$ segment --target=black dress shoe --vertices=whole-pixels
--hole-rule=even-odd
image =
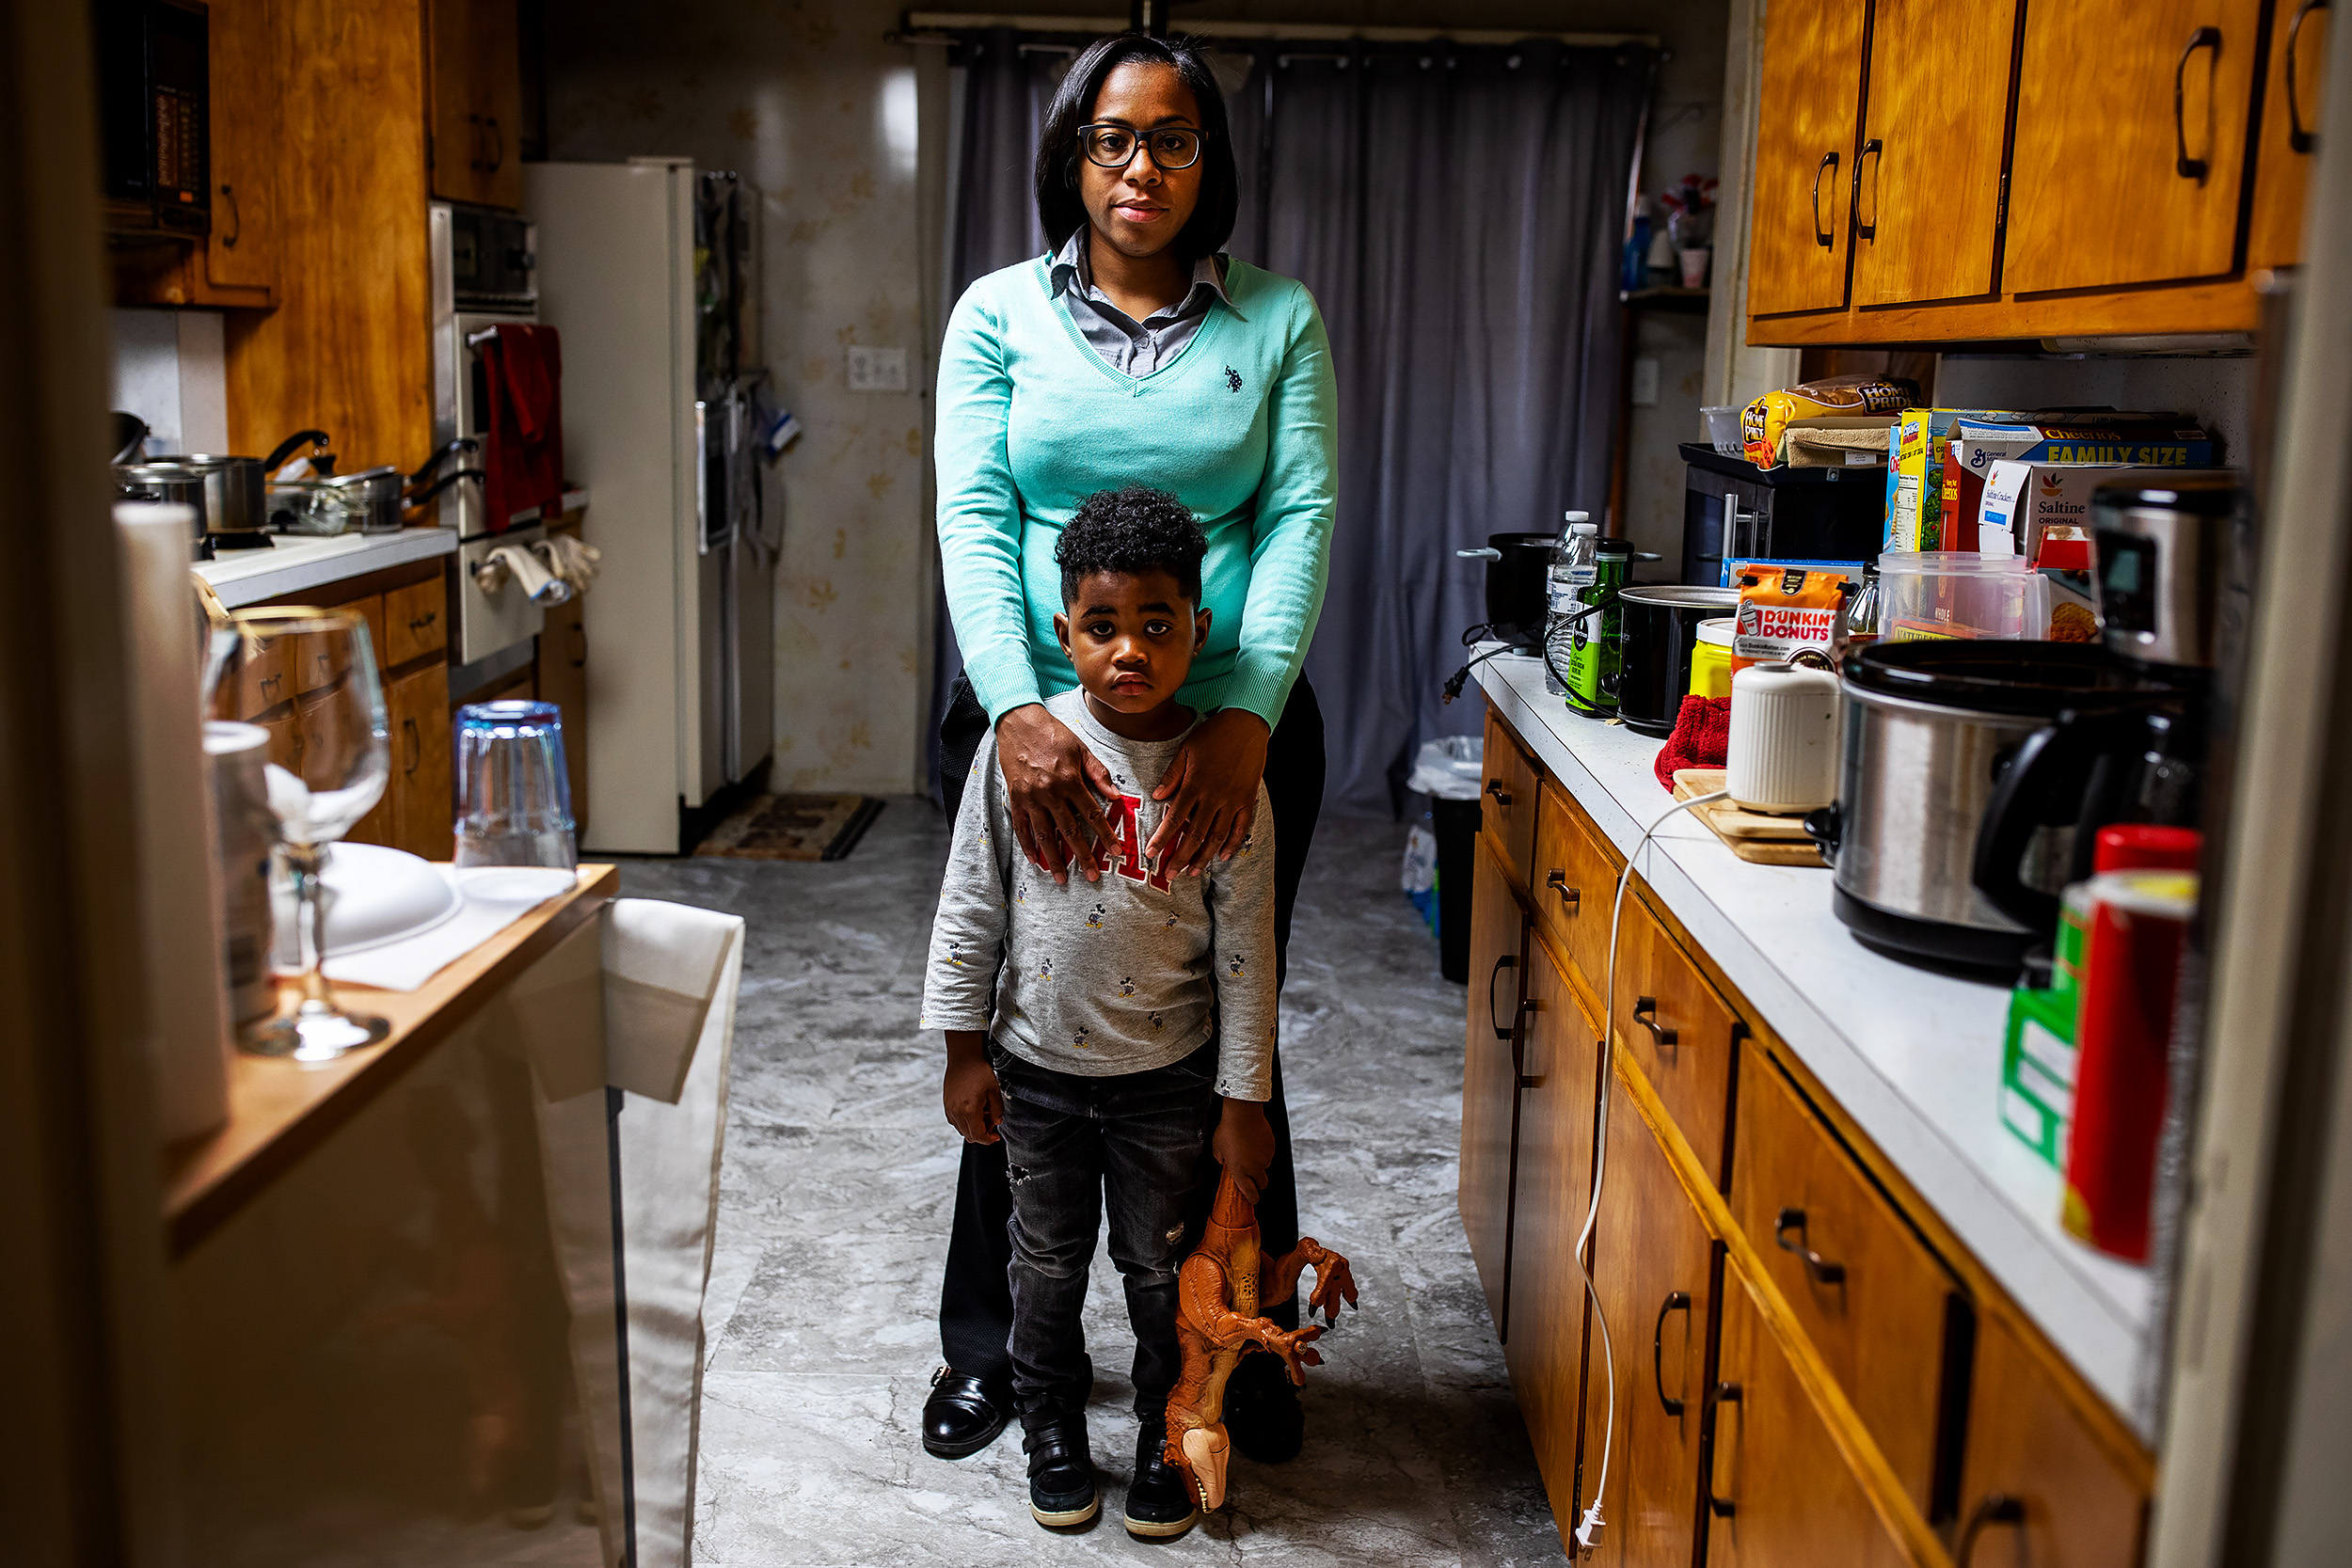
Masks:
[[[1054,1528],[1070,1528],[1086,1524],[1097,1516],[1099,1508],[1084,1413],[1050,1409],[1023,1415],[1031,1513],[1040,1525]]]
[[[1271,1354],[1255,1353],[1245,1355],[1228,1379],[1222,1418],[1235,1449],[1258,1464],[1279,1464],[1295,1457],[1303,1445],[1304,1413],[1282,1359]]]
[[[1169,1465],[1165,1459],[1166,1425],[1164,1416],[1144,1420],[1139,1431],[1134,1477],[1126,1495],[1123,1511],[1124,1526],[1133,1536],[1149,1539],[1169,1539],[1186,1532],[1199,1519],[1197,1483],[1189,1470]]]
[[[923,1411],[923,1445],[932,1456],[961,1460],[993,1444],[1007,1423],[1010,1402],[1008,1390],[990,1390],[979,1379],[956,1372],[943,1365],[933,1375],[931,1390]]]

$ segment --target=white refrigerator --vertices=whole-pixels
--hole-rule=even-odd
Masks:
[[[699,173],[690,160],[643,157],[624,164],[526,164],[526,204],[537,226],[538,321],[561,331],[566,476],[590,493],[584,538],[602,552],[598,580],[582,600],[588,650],[587,751],[590,811],[580,847],[590,852],[685,853],[745,794],[773,747],[773,597],[782,500],[756,453],[753,392],[757,384],[756,194],[731,175]]]

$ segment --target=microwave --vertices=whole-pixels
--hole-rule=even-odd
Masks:
[[[93,7],[104,217],[109,229],[159,230],[201,236],[211,230],[209,133],[209,20],[206,7],[196,0],[97,0]]]

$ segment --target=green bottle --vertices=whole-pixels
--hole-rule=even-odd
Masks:
[[[1614,717],[1618,711],[1623,627],[1619,595],[1629,579],[1631,545],[1623,539],[1602,539],[1597,543],[1595,580],[1577,594],[1583,609],[1576,617],[1571,630],[1565,701],[1572,710],[1600,718]]]

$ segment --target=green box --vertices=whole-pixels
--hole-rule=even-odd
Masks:
[[[2004,1047],[1999,1113],[2004,1126],[2050,1165],[2062,1170],[2074,1086],[2075,1051],[2074,1040],[2077,997],[2070,991],[2020,988],[2012,992]]]

